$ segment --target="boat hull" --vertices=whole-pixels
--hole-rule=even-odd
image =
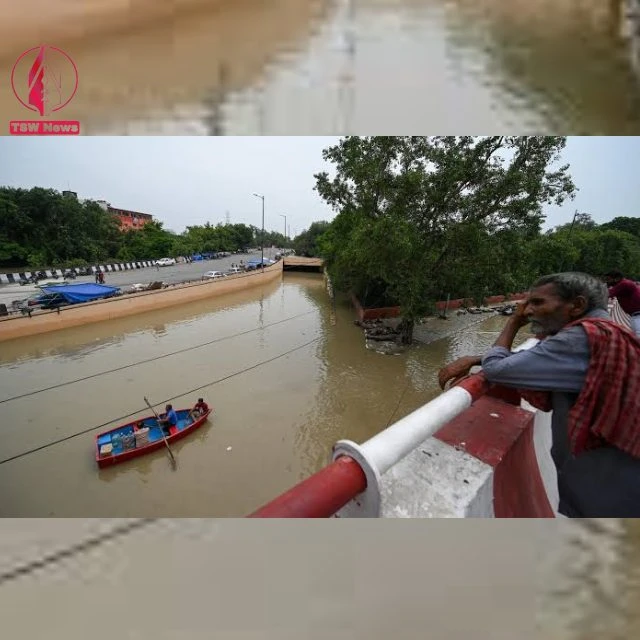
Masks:
[[[99,468],[106,468],[129,461],[165,447],[163,438],[155,416],[148,416],[142,419],[127,423],[109,431],[97,435],[95,439],[95,459]],[[212,412],[212,409],[193,421],[187,418],[190,409],[181,409],[176,411],[178,418],[178,423],[176,427],[171,427],[170,434],[166,438],[170,445],[192,433],[204,424]],[[143,427],[148,428],[148,442],[138,446],[135,443],[136,438],[133,426],[141,421],[145,423]],[[131,449],[118,444],[123,437],[131,439],[132,435],[134,440],[134,445]]]

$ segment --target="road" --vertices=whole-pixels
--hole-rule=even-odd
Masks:
[[[210,270],[225,271],[229,269],[232,264],[239,264],[242,259],[246,263],[249,259],[260,259],[260,250],[244,254],[233,254],[227,257],[181,264],[165,267],[154,267],[133,271],[117,272],[105,274],[105,284],[110,284],[114,286],[125,286],[137,283],[146,283],[158,280],[171,284],[195,280],[200,280],[203,274]],[[264,255],[268,258],[273,258],[279,249],[265,248]],[[80,277],[75,282],[94,281],[94,277]]]
[[[190,263],[182,263],[167,267],[154,267],[118,272],[106,272],[105,277],[105,284],[120,287],[126,287],[138,283],[147,284],[154,281],[161,280],[166,283],[173,284],[201,279],[204,273],[211,270],[226,271],[234,264],[239,264],[242,259],[245,263],[252,259],[260,259],[260,250],[254,251],[247,254],[233,254],[227,257]],[[34,295],[33,289],[28,287],[18,289],[15,285],[0,285],[0,304],[4,303],[9,307],[14,300],[22,299]],[[274,248],[264,248],[264,257],[273,258],[280,249]],[[90,282],[95,282],[94,276],[79,276],[73,283]]]

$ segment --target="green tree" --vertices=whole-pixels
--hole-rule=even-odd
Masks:
[[[610,221],[601,225],[600,224],[600,229],[608,229],[610,230],[626,232],[640,239],[640,218],[636,217],[616,217]]]
[[[320,255],[319,238],[326,232],[331,223],[324,221],[319,221],[311,224],[308,230],[304,231],[297,236],[292,244],[295,251],[299,255],[310,257],[315,257]]]
[[[474,256],[463,247],[486,247],[483,243],[496,234],[507,231],[533,237],[538,232],[543,218],[542,205],[548,203],[561,204],[576,191],[566,165],[552,169],[565,145],[564,137],[513,137],[497,136],[477,138],[466,137],[348,137],[322,152],[324,159],[334,165],[335,177],[323,172],[315,175],[317,192],[338,214],[331,225],[341,233],[329,233],[321,244],[334,282],[356,289],[368,281],[386,282],[388,293],[400,303],[403,317],[403,341],[411,342],[414,322],[429,309],[438,293],[449,289],[461,270],[472,277]],[[343,267],[349,267],[340,279],[335,277]]]
[[[38,188],[27,189],[0,188],[0,265],[7,267],[23,267],[28,265],[34,268],[49,266],[60,266],[115,256],[121,243],[121,236],[116,219],[93,202],[80,202],[75,198],[63,196],[56,191]]]

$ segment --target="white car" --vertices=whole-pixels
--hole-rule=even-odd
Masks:
[[[203,275],[203,279],[216,279],[226,277],[226,276],[227,275],[222,272],[218,271],[208,271]]]
[[[173,258],[163,258],[158,260],[154,263],[158,266],[168,266],[175,265],[177,261]]]

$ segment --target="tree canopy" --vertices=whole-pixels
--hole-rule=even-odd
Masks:
[[[311,224],[308,230],[304,230],[293,240],[293,247],[298,255],[310,257],[318,256],[320,252],[320,248],[317,243],[319,239],[329,227],[330,223],[325,221],[319,221]]]
[[[35,188],[29,190],[1,187],[0,192],[0,268],[23,268],[68,267],[107,261],[151,260],[167,256],[191,255],[202,252],[233,251],[260,244],[262,230],[242,224],[226,224],[190,226],[180,235],[165,229],[162,222],[154,221],[137,230],[120,231],[118,219],[93,201],[80,201],[51,189]],[[290,247],[291,243],[280,233],[265,231],[264,240],[266,246]]]
[[[561,153],[567,140],[563,137],[463,137],[348,137],[323,151],[323,158],[334,166],[334,176],[325,171],[315,175],[317,192],[338,214],[317,242],[337,289],[354,290],[368,304],[368,296],[400,305],[405,324],[405,339],[409,342],[414,321],[432,309],[433,302],[446,296],[483,298],[486,294],[514,292],[528,286],[537,275],[572,268],[600,274],[614,266],[630,272],[640,272],[639,237],[628,232],[640,230],[632,218],[617,218],[616,225],[598,227],[588,214],[577,214],[573,223],[542,235],[543,205],[560,205],[574,197],[576,190],[567,165],[561,163]]]

